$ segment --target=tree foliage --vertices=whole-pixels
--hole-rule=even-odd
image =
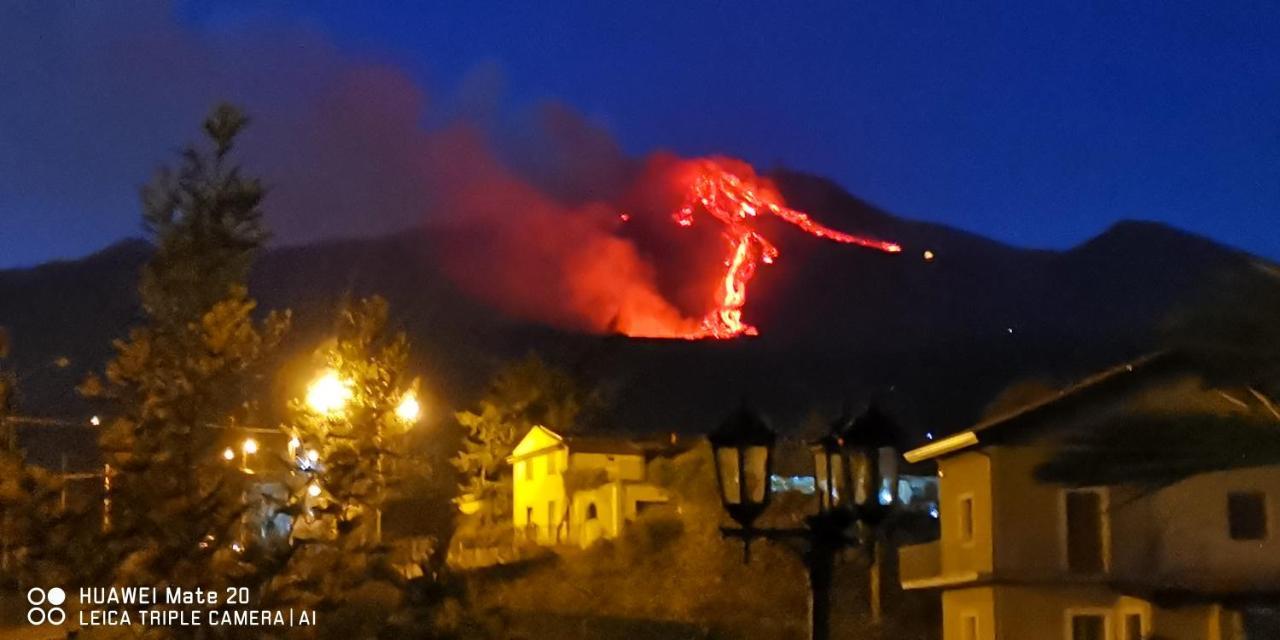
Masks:
[[[599,407],[600,401],[597,393],[585,389],[569,374],[551,366],[533,353],[523,359],[509,364],[498,372],[475,410],[457,412],[454,417],[466,430],[460,453],[451,461],[463,476],[462,492],[480,500],[486,507],[481,518],[490,523],[501,522],[510,516],[511,480],[506,460],[520,440],[532,427],[540,425],[562,434],[573,432],[583,417]]]
[[[323,372],[307,398],[292,401],[291,437],[297,437],[297,459],[289,462],[302,468],[293,485],[289,511],[295,519],[293,539],[281,572],[268,585],[268,596],[273,602],[314,609],[330,614],[323,635],[334,638],[347,633],[365,638],[384,629],[413,626],[413,608],[405,609],[406,585],[388,561],[387,547],[380,538],[380,512],[404,475],[416,469],[419,461],[408,452],[406,436],[417,420],[398,410],[407,398],[416,398],[418,384],[409,371],[409,343],[404,333],[389,329],[387,302],[375,296],[352,303],[340,314],[335,341],[319,352]]]
[[[1174,407],[1166,411],[1131,411],[1120,413],[1067,440],[1048,461],[1037,468],[1036,474],[1039,480],[1075,486],[1130,485],[1156,489],[1200,473],[1270,465],[1280,463],[1280,419],[1260,398],[1250,398],[1247,411],[1211,412],[1191,407]]]
[[[1280,463],[1280,353],[1280,268],[1259,263],[1251,271],[1222,277],[1192,304],[1172,314],[1163,325],[1162,342],[1193,364],[1203,377],[1206,393],[1226,390],[1244,410],[1216,413],[1175,401],[1156,412],[1128,412],[1075,437],[1036,472],[1041,479],[1070,485],[1133,484],[1155,489],[1200,473]]]
[[[105,381],[94,378],[81,387],[108,402],[100,446],[112,472],[107,544],[111,557],[121,558],[113,573],[114,582],[132,585],[168,584],[209,587],[243,578],[247,568],[228,547],[240,509],[240,473],[217,460],[217,447],[230,427],[253,422],[258,412],[257,390],[263,387],[266,359],[287,331],[289,315],[272,313],[259,323],[254,317],[256,305],[245,285],[252,259],[267,237],[261,222],[264,191],[258,179],[245,178],[231,160],[234,138],[248,121],[231,106],[218,107],[204,124],[211,148],[192,146],[183,151],[177,169],[162,169],[143,191],[143,221],[155,250],[141,275],[140,290],[145,320],[114,344],[116,353],[105,369]]]

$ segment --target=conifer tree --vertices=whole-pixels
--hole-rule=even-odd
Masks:
[[[261,323],[253,317],[256,305],[245,287],[252,260],[267,238],[261,206],[265,191],[258,179],[244,176],[231,157],[235,139],[248,120],[234,107],[222,104],[203,123],[208,144],[185,149],[175,169],[162,169],[143,191],[143,224],[155,249],[140,278],[143,322],[114,343],[116,354],[106,367],[105,380],[90,378],[81,390],[109,401],[100,446],[112,471],[106,527],[108,557],[120,559],[112,572],[113,582],[135,586],[163,584],[212,588],[244,578],[249,569],[230,547],[241,508],[241,473],[218,460],[218,445],[235,425],[254,421],[266,357],[288,329],[288,313],[271,313]]]
[[[409,371],[409,343],[405,334],[388,327],[388,305],[381,297],[355,301],[340,313],[335,340],[319,352],[321,373],[309,386],[306,396],[293,401],[291,431],[297,474],[289,511],[294,518],[293,541],[280,574],[268,585],[268,597],[272,603],[319,610],[333,622],[323,635],[331,637],[348,634],[367,638],[379,630],[405,625],[412,610],[405,607],[405,580],[391,568],[381,529],[381,511],[403,477],[418,468],[418,460],[407,451],[407,436],[418,420],[417,382]]]

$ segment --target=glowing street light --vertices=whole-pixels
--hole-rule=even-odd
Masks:
[[[309,385],[305,401],[308,407],[318,413],[326,415],[334,415],[342,412],[353,395],[349,382],[343,380],[335,370],[329,369]]]
[[[398,405],[395,410],[395,415],[402,421],[406,423],[413,423],[417,421],[421,413],[421,407],[416,395],[413,391],[409,391],[404,396]]]
[[[242,457],[242,462],[241,466],[243,471],[247,473],[252,473],[248,464],[248,456],[257,453],[259,447],[258,443],[255,439],[250,437],[245,439],[242,443],[241,447]]]
[[[230,447],[228,447],[223,450],[222,455],[223,459],[227,461],[233,460],[235,456],[235,451]]]

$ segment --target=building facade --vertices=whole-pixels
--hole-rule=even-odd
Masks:
[[[1172,409],[1190,401],[1214,412],[1249,411],[1245,398],[1206,387],[1198,378],[1154,360],[1143,360],[1100,375],[1046,400],[907,453],[908,461],[935,460],[939,482],[940,538],[935,542],[900,549],[900,573],[904,589],[941,589],[944,640],[1044,639],[1085,640],[1239,640],[1245,636],[1241,610],[1251,603],[1273,601],[1280,592],[1280,466],[1266,466],[1202,473],[1157,488],[1122,485],[1087,487],[1065,486],[1038,481],[1037,469],[1070,441],[1063,436],[1106,422],[1107,416],[1132,408],[1134,396]]]
[[[564,436],[542,426],[536,426],[518,443],[509,459],[513,474],[513,526],[522,539],[544,545],[573,545],[586,548],[598,540],[619,537],[627,522],[635,519],[645,508],[670,501],[668,491],[647,482],[647,462],[661,448],[622,438]]]

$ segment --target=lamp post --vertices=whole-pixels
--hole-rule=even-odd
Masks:
[[[803,528],[768,528],[755,526],[755,522],[768,506],[771,496],[771,478],[776,435],[759,415],[744,406],[729,416],[708,438],[712,447],[718,486],[724,508],[739,527],[721,527],[723,536],[741,539],[744,545],[744,562],[750,562],[750,544],[756,539],[779,541],[801,541],[804,545],[802,556],[807,569],[810,593],[810,637],[814,640],[827,640],[830,636],[831,583],[836,557],[842,550],[874,541],[868,530],[874,530],[884,516],[889,505],[880,503],[879,489],[884,481],[881,473],[879,437],[871,438],[862,430],[874,423],[851,419],[847,412],[833,423],[829,434],[811,444],[818,510],[805,518]]]

